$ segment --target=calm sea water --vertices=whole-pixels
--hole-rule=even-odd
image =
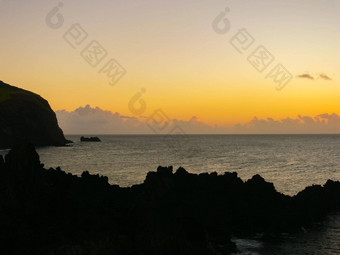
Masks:
[[[108,176],[110,183],[122,186],[128,186],[143,182],[148,171],[155,171],[159,165],[166,166],[173,165],[175,170],[180,166],[193,173],[208,172],[214,171],[221,173],[228,171],[236,171],[243,180],[249,179],[256,174],[260,174],[268,181],[273,182],[278,191],[292,195],[309,185],[316,184],[323,184],[329,179],[340,180],[340,135],[193,135],[189,136],[135,135],[112,135],[108,136],[99,136],[102,141],[101,143],[80,143],[80,136],[66,136],[75,143],[69,147],[47,147],[38,149],[42,163],[47,167],[55,167],[60,166],[63,170],[76,174],[81,174],[83,170]]]
[[[139,135],[99,135],[102,143],[81,143],[79,135],[66,136],[75,143],[68,147],[55,147],[37,148],[41,161],[47,167],[55,167],[60,166],[64,171],[79,175],[87,169],[90,173],[98,173],[109,177],[110,183],[122,186],[128,186],[144,182],[147,172],[156,170],[159,165],[166,166],[173,165],[175,170],[180,166],[193,173],[208,172],[214,171],[221,173],[228,171],[236,171],[244,181],[259,173],[268,181],[273,182],[277,190],[286,194],[293,195],[307,186],[314,184],[323,184],[329,179],[340,180],[340,135],[191,135],[187,136]],[[340,215],[330,217],[328,223],[318,230],[305,234],[283,237],[275,244],[266,244],[259,239],[253,238],[249,240],[236,240],[243,254],[340,254]]]

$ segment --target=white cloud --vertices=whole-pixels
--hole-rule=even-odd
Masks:
[[[97,107],[93,108],[88,105],[70,112],[63,110],[56,112],[59,124],[65,134],[153,134],[157,133],[164,134],[171,132],[174,128],[178,127],[187,134],[331,134],[340,133],[340,116],[336,114],[322,114],[314,117],[306,116],[299,116],[295,119],[291,118],[287,118],[280,120],[275,120],[272,118],[263,119],[253,118],[250,122],[243,124],[238,124],[233,127],[212,126],[202,122],[194,115],[189,121],[173,119],[166,128],[154,132],[145,122],[149,119],[143,116],[140,120],[134,117],[123,116],[118,113],[103,110]]]
[[[92,109],[88,104],[84,107],[80,107],[73,111],[69,112],[64,110],[56,111],[56,113],[60,127],[62,128],[65,134],[124,134],[145,133],[149,133],[147,127],[144,123],[133,117],[122,116],[118,113],[113,113],[109,111],[105,111],[97,107]]]

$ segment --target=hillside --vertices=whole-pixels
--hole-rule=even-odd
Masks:
[[[62,146],[70,142],[66,140],[62,131],[59,127],[55,114],[46,100],[40,96],[36,94],[10,85],[0,81],[0,148],[10,148],[17,140],[25,140],[30,142],[37,146]]]

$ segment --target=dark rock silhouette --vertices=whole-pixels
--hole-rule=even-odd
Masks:
[[[0,81],[0,148],[9,148],[22,139],[26,140],[37,146],[47,146],[51,145],[56,146],[62,146],[70,142],[66,140],[62,131],[59,127],[57,121],[56,116],[46,100],[36,94],[16,87],[11,86]]]
[[[0,155],[0,174],[3,172],[5,167],[4,160],[2,155]]]
[[[325,216],[333,210],[338,211],[340,207],[340,182],[330,180],[323,186],[310,186],[293,197],[284,195],[276,191],[272,183],[266,182],[259,174],[244,183],[235,173],[226,173],[222,175],[215,173],[191,174],[181,167],[173,174],[173,167],[158,167],[157,172],[149,172],[144,183],[127,188],[121,188],[116,185],[109,185],[107,177],[89,174],[85,172],[79,177],[63,172],[60,168],[52,169],[44,169],[33,146],[27,143],[15,146],[5,157],[5,162],[0,158],[0,254],[149,254],[161,255],[186,254],[229,254],[236,250],[235,244],[230,241],[231,236],[243,237],[260,232],[269,236],[282,232],[291,233],[312,227],[314,223],[322,221]]]
[[[90,138],[82,136],[80,139],[81,142],[101,142],[101,140],[97,137],[88,137]]]

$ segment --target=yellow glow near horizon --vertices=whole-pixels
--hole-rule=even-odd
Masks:
[[[49,101],[54,110],[65,109],[69,111],[88,104],[125,115],[133,116],[127,106],[132,96],[145,87],[143,98],[147,104],[147,110],[144,115],[149,115],[160,107],[171,118],[187,120],[196,115],[204,123],[230,126],[247,122],[254,117],[279,119],[301,115],[315,116],[324,113],[340,113],[340,89],[338,77],[339,63],[340,23],[338,19],[339,9],[334,8],[334,1],[311,1],[304,3],[271,1],[269,6],[262,2],[231,2],[228,17],[231,23],[230,32],[225,35],[216,35],[211,26],[212,20],[226,7],[223,1],[200,3],[175,1],[171,3],[149,0],[142,5],[129,1],[118,1],[114,3],[104,0],[95,4],[90,1],[64,3],[62,11],[66,23],[59,29],[54,30],[45,25],[45,17],[56,5],[51,2],[35,0],[30,3],[7,1],[0,3],[0,27],[3,32],[0,67],[0,79],[7,83],[38,93]],[[296,78],[280,92],[276,91],[274,82],[266,78],[266,74],[278,63],[282,63],[295,75],[311,73],[316,80]],[[107,58],[97,68],[92,68],[79,54],[90,40],[98,40],[108,52]],[[273,64],[262,73],[257,72],[247,61],[247,56],[260,45],[264,45],[275,57]],[[116,58],[127,70],[127,74],[114,86],[109,86],[107,76],[97,73],[108,58]],[[89,35],[88,41],[78,49],[73,49],[63,40],[63,35],[73,23],[80,23]],[[244,26],[256,40],[253,46],[244,54],[239,54],[228,42]],[[332,80],[317,79],[321,73],[327,74]]]

